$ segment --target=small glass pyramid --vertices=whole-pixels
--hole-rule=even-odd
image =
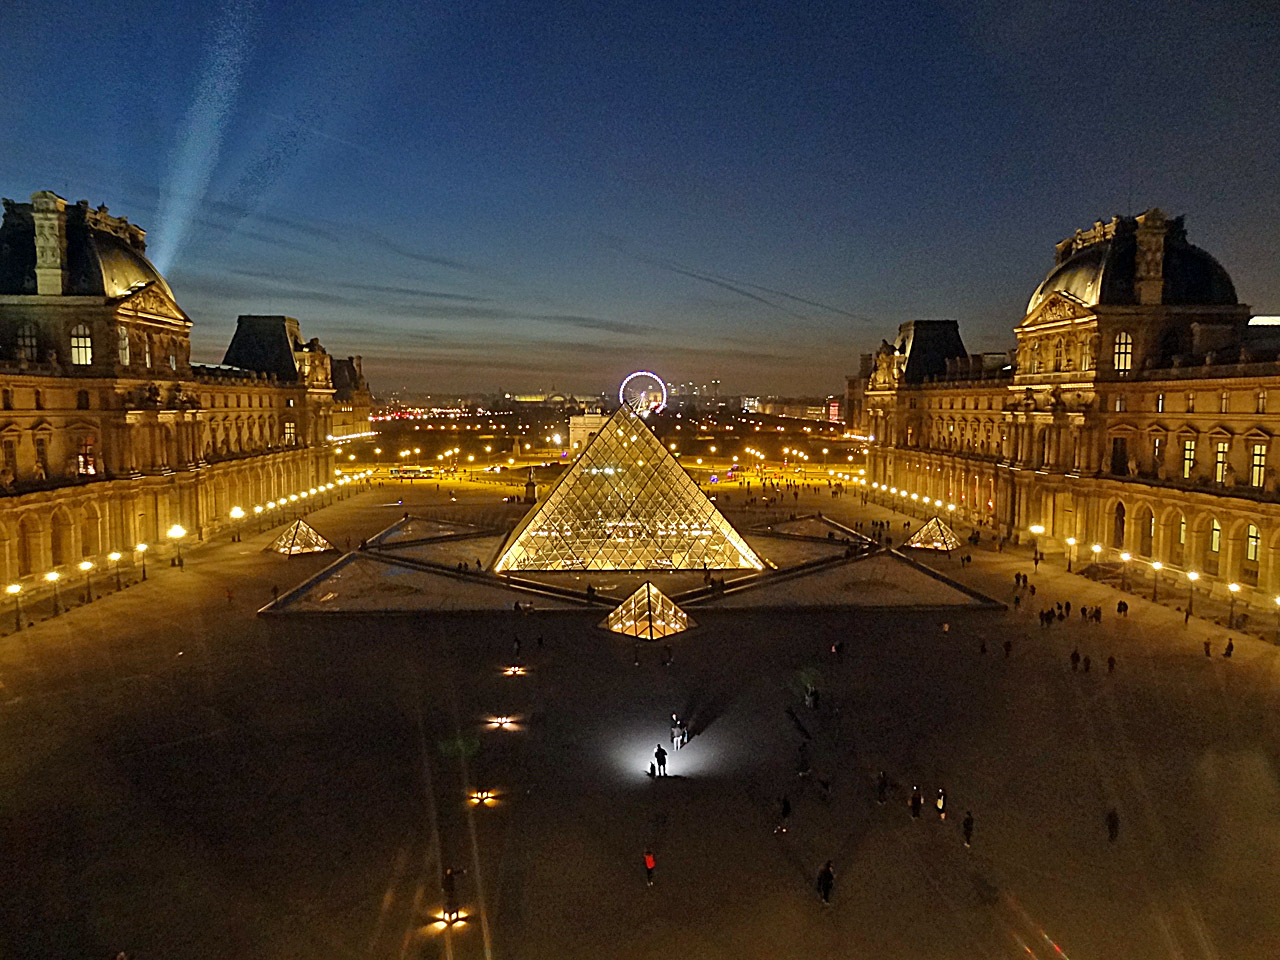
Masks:
[[[935,516],[926,523],[903,544],[904,547],[948,551],[961,547],[961,542],[952,530],[939,518]]]
[[[509,535],[494,566],[495,571],[763,569],[762,561],[635,412],[624,403],[589,443],[575,462],[556,480],[543,501],[535,506]]]
[[[333,545],[302,519],[298,519],[292,524],[274,541],[265,549],[291,556],[302,554],[330,551],[335,549]]]
[[[629,597],[609,614],[599,626],[610,631],[647,640],[655,640],[688,630],[697,625],[687,614],[650,582],[646,581]]]

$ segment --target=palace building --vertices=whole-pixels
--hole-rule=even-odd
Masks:
[[[191,540],[205,537],[232,522],[229,514],[333,480],[335,419],[344,435],[367,431],[368,391],[357,357],[335,363],[316,339],[304,340],[293,317],[241,316],[223,364],[193,363],[188,339],[192,323],[167,283],[145,256],[145,231],[123,219],[41,190],[27,204],[5,200],[0,250],[0,582],[20,581],[119,551],[127,557],[140,542],[162,550],[171,525],[181,525]]]
[[[1015,328],[1016,348],[1008,354],[967,354],[955,321],[916,321],[902,324],[895,340],[863,359],[862,376],[849,378],[851,425],[870,436],[867,478],[870,493],[943,502],[939,509],[1014,540],[1035,536],[1040,549],[1065,551],[1072,559],[1156,563],[1170,570],[1198,573],[1210,587],[1232,585],[1273,609],[1271,599],[1280,592],[1280,490],[1277,485],[1280,417],[1280,326],[1255,322],[1248,306],[1239,303],[1229,274],[1211,255],[1188,241],[1183,220],[1153,210],[1096,224],[1057,243],[1053,267],[1031,296],[1025,315]]]

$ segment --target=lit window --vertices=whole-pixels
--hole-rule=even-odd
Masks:
[[[1063,367],[1064,351],[1064,347],[1062,338],[1057,338],[1054,343],[1053,354],[1053,368],[1055,372],[1061,371]]]
[[[1126,412],[1126,398],[1122,395],[1117,395],[1114,400],[1114,408],[1115,412]]]
[[[1162,393],[1158,393],[1156,400],[1156,413],[1163,413],[1165,406],[1165,395]]]
[[[1261,488],[1264,484],[1265,478],[1267,447],[1262,443],[1256,443],[1251,446],[1250,483],[1252,487]]]
[[[1116,335],[1114,344],[1113,361],[1115,371],[1120,374],[1126,374],[1132,370],[1133,337],[1127,332],[1121,332]]]
[[[1180,545],[1185,545],[1186,541],[1186,534],[1187,526],[1185,516],[1180,515],[1179,519],[1178,540]]]
[[[72,365],[90,365],[93,359],[92,354],[92,341],[89,327],[84,324],[78,324],[70,331],[71,361]]]
[[[1216,444],[1215,453],[1215,482],[1222,484],[1225,478],[1225,474],[1229,449],[1229,442],[1221,441]]]
[[[38,358],[38,332],[35,324],[29,321],[19,324],[16,333],[16,347],[19,358],[34,363]]]
[[[1153,461],[1157,467],[1163,462],[1163,438],[1159,437],[1154,437],[1152,449]]]
[[[1189,392],[1186,396],[1186,412],[1191,413],[1195,412],[1195,394]]]
[[[1224,391],[1220,395],[1220,413],[1224,413],[1228,412],[1229,402],[1229,393]]]
[[[1258,528],[1254,525],[1250,524],[1247,528],[1246,537],[1246,559],[1250,562],[1258,562],[1260,551],[1260,536]]]
[[[152,347],[151,338],[148,336],[144,338],[145,351],[145,355],[144,359],[146,368],[150,369],[152,366],[153,357],[152,356]]]
[[[122,326],[118,328],[118,353],[120,366],[129,366],[131,358],[129,336],[128,329]]]
[[[1212,519],[1211,524],[1209,548],[1210,552],[1217,553],[1220,551],[1222,530],[1219,521]]]
[[[1260,390],[1256,396],[1256,412],[1261,414],[1266,413],[1267,403],[1267,390]]]
[[[1194,439],[1184,440],[1183,449],[1183,468],[1182,475],[1183,479],[1189,479],[1194,468],[1196,452],[1196,442]]]
[[[291,421],[286,421],[283,425],[284,444],[291,445],[296,442],[296,425]]]

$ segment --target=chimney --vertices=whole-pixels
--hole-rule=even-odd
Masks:
[[[1158,305],[1162,302],[1164,246],[1168,225],[1167,218],[1159,208],[1153,208],[1136,217],[1136,226],[1135,297],[1139,305]]]
[[[63,293],[67,273],[66,264],[66,201],[51,191],[37,191],[31,195],[32,213],[36,259],[35,270],[38,296],[57,296]]]

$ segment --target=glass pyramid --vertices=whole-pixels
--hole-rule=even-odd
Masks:
[[[494,567],[495,571],[763,569],[761,560],[635,412],[625,403],[605,424],[580,455],[508,537]]]
[[[291,556],[302,554],[331,551],[335,547],[302,519],[298,519],[292,524],[274,541],[265,549]]]
[[[647,640],[655,640],[688,630],[697,625],[687,614],[650,582],[646,581],[626,600],[611,612],[599,626],[610,631]]]
[[[938,517],[933,517],[902,545],[905,547],[949,551],[961,547],[961,542],[954,532]]]

